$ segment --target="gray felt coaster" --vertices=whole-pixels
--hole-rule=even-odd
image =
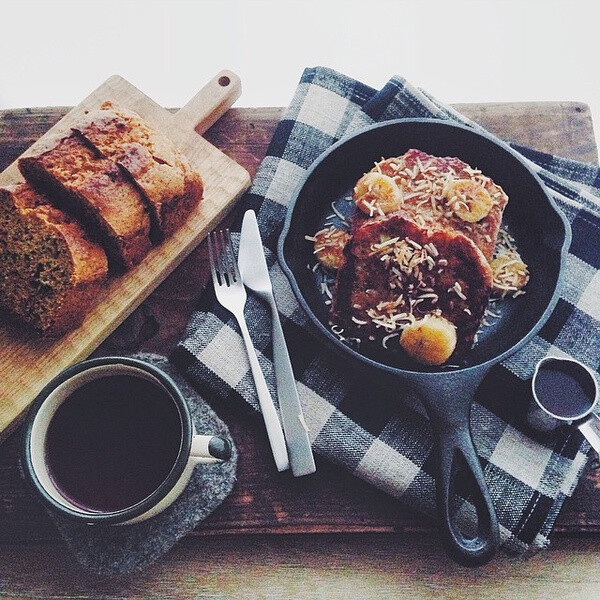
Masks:
[[[121,526],[94,526],[76,523],[52,513],[50,515],[62,536],[80,564],[88,570],[100,574],[120,575],[139,570],[153,562],[166,552],[182,537],[189,532],[217,508],[232,490],[235,480],[237,461],[237,451],[234,446],[231,459],[226,462],[196,467],[184,492],[164,511],[154,517],[136,524]],[[228,428],[198,394],[163,356],[142,353],[132,356],[151,363],[165,371],[180,388],[189,405],[197,432],[201,434],[223,434],[230,436]]]

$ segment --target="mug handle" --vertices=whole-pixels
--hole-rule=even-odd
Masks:
[[[227,437],[220,435],[213,436],[211,435],[194,435],[192,441],[190,456],[193,461],[197,464],[212,464],[222,462],[230,459],[232,454],[232,446],[231,442]]]

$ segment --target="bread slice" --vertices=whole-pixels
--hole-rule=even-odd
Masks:
[[[331,309],[331,321],[343,330],[342,336],[361,339],[361,349],[373,345],[378,349],[394,347],[391,338],[402,333],[402,328],[428,315],[441,316],[456,327],[457,343],[451,358],[458,358],[471,347],[488,303],[492,281],[490,267],[481,250],[466,236],[451,229],[433,229],[422,227],[400,214],[395,213],[388,216],[371,219],[355,230],[353,236],[344,249],[345,263],[337,273]]]
[[[28,184],[0,187],[0,306],[47,335],[57,336],[79,325],[107,275],[107,257],[102,247],[92,241],[80,225],[65,213],[49,204],[47,199],[33,190]]]
[[[100,155],[115,161],[129,174],[147,201],[152,221],[152,238],[159,241],[171,235],[185,221],[201,199],[203,191],[202,181],[187,159],[168,138],[153,128],[136,113],[119,107],[110,102],[104,102],[100,109],[92,111],[79,123],[73,129],[95,148]]]
[[[400,212],[422,226],[434,226],[453,229],[471,239],[481,250],[489,262],[492,258],[502,219],[504,209],[508,201],[508,197],[502,188],[478,169],[472,167],[457,157],[437,157],[415,149],[411,149],[401,156],[385,159],[377,163],[372,171],[381,173],[395,180],[403,196]],[[453,184],[469,181],[478,189],[482,188],[490,204],[482,218],[470,222],[459,216],[461,206],[460,199],[448,192]]]
[[[113,161],[100,157],[76,135],[76,133],[61,139],[47,150],[39,154],[20,158],[18,162],[19,168],[28,182],[41,192],[47,194],[59,207],[71,212],[81,219],[91,232],[97,233],[110,259],[116,267],[126,269],[140,262],[151,247],[150,233],[150,221],[146,205],[137,189]]]

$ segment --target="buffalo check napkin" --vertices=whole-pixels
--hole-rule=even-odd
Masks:
[[[389,119],[423,117],[454,120],[481,130],[479,126],[397,76],[378,91],[328,68],[306,68],[291,103],[278,126],[249,192],[241,203],[239,214],[252,207],[257,213],[273,283],[298,384],[299,392],[314,451],[427,515],[435,515],[435,488],[431,430],[419,401],[408,388],[366,375],[326,349],[315,336],[276,260],[276,245],[292,192],[310,164],[334,142],[364,126]],[[545,326],[528,345],[492,370],[478,390],[472,409],[471,422],[474,440],[498,515],[504,548],[515,553],[547,547],[551,530],[565,498],[572,494],[586,461],[589,447],[576,428],[561,428],[543,437],[527,428],[526,414],[531,395],[530,382],[536,361],[548,355],[572,356],[597,371],[600,359],[600,171],[597,167],[563,159],[512,144],[542,179],[571,223],[573,239],[566,265],[566,283],[556,309]],[[189,378],[224,401],[239,395],[258,410],[255,388],[239,332],[231,315],[215,303],[209,289],[201,309],[194,314],[176,355]],[[274,394],[269,314],[267,308],[250,295],[245,313],[260,361]],[[474,510],[468,501],[460,502],[463,520],[474,519]]]

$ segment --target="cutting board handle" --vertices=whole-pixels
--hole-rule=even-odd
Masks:
[[[173,122],[186,129],[193,129],[201,135],[213,125],[219,118],[225,114],[241,94],[241,80],[236,74],[228,70],[222,70],[212,79],[184,106],[172,116]]]

